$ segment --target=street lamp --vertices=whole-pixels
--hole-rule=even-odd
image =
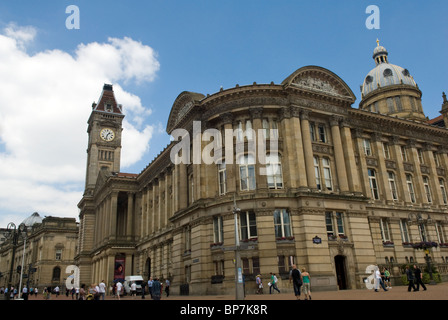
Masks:
[[[22,281],[23,277],[24,263],[26,248],[26,243],[28,234],[27,233],[27,226],[23,223],[19,225],[19,231],[24,239],[24,245],[22,257],[21,268],[20,280],[19,289],[19,299],[21,299],[22,289]]]
[[[238,213],[242,210],[236,206],[236,200],[234,194],[234,208],[233,208],[235,228],[235,278],[236,296],[236,300],[244,300],[244,287],[241,262],[240,253],[239,231],[238,230]]]
[[[425,257],[424,257],[430,278],[430,284],[435,285],[436,283],[433,278],[432,271],[431,263],[431,259],[429,256],[430,251],[428,250],[431,248],[437,246],[437,244],[430,241],[428,235],[425,234],[426,232],[425,224],[432,223],[431,215],[427,214],[427,219],[425,220],[420,213],[409,213],[408,218],[408,223],[413,223],[413,216],[415,216],[415,220],[419,226],[422,237],[422,242],[418,244],[414,244],[413,247],[416,249],[422,249],[425,253]]]

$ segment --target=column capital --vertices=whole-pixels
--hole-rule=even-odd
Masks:
[[[300,116],[301,120],[309,120],[309,115],[311,111],[310,110],[301,108],[300,111]]]
[[[257,106],[259,107],[253,107],[249,108],[249,114],[250,112],[251,119],[261,119],[263,114],[263,107],[261,106]]]
[[[342,122],[343,118],[343,117],[336,115],[332,115],[330,118],[330,125],[333,126],[339,126],[339,123]]]

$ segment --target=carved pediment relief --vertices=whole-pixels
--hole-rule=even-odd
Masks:
[[[199,93],[188,92],[186,91],[180,94],[176,99],[173,105],[168,121],[167,128],[167,132],[170,133],[174,130],[177,124],[193,109],[195,105],[199,103],[205,96]]]
[[[282,85],[305,90],[306,91],[313,92],[319,95],[332,97],[347,101],[352,104],[357,99],[346,83],[334,73],[326,69],[315,66],[309,66],[299,69],[283,81]]]

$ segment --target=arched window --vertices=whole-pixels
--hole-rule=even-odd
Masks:
[[[59,282],[60,280],[61,275],[61,271],[60,267],[54,267],[53,271],[52,280],[53,281]]]

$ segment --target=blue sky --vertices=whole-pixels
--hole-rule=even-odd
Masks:
[[[8,169],[9,178],[0,183],[0,227],[11,221],[18,223],[36,210],[42,215],[77,216],[77,202],[81,198],[84,182],[87,140],[87,121],[91,103],[97,100],[104,83],[113,82],[119,104],[123,103],[128,122],[128,153],[121,171],[139,173],[169,143],[169,137],[164,131],[172,104],[181,91],[192,91],[210,95],[220,89],[254,83],[280,83],[297,69],[307,65],[317,65],[328,69],[340,76],[350,87],[357,97],[355,108],[361,100],[359,87],[367,73],[375,66],[371,56],[377,39],[389,50],[389,62],[409,69],[423,93],[423,106],[427,117],[438,117],[442,102],[442,91],[448,91],[446,53],[448,49],[447,3],[443,1],[380,1],[347,0],[335,1],[200,0],[90,1],[23,1],[2,0],[0,6],[0,40],[15,39],[15,48],[3,45],[5,57],[15,55],[11,62],[0,67],[0,84],[8,87],[0,97],[0,159]],[[31,150],[36,143],[27,145],[26,138],[14,138],[13,129],[1,124],[2,117],[18,120],[12,121],[18,128],[47,117],[32,133],[23,130],[23,137],[49,131],[38,142],[45,151]],[[70,135],[76,135],[76,142],[69,139],[50,149],[47,137],[63,137],[52,126],[69,121],[61,127],[70,128]],[[66,29],[66,7],[74,4],[80,9],[80,30]],[[366,7],[376,4],[380,10],[380,30],[366,29]],[[146,68],[142,77],[140,70],[125,65],[130,57],[139,63],[139,53],[151,55],[152,59],[141,62]],[[30,120],[22,107],[33,102],[46,107]],[[124,64],[123,69],[115,70],[113,60]],[[66,147],[70,156],[68,160],[61,155]],[[51,193],[56,193],[58,201],[51,201]],[[51,156],[52,161],[46,162],[45,156]],[[47,173],[48,165],[55,169]],[[109,54],[117,59],[108,60]],[[22,168],[29,168],[25,175]]]

